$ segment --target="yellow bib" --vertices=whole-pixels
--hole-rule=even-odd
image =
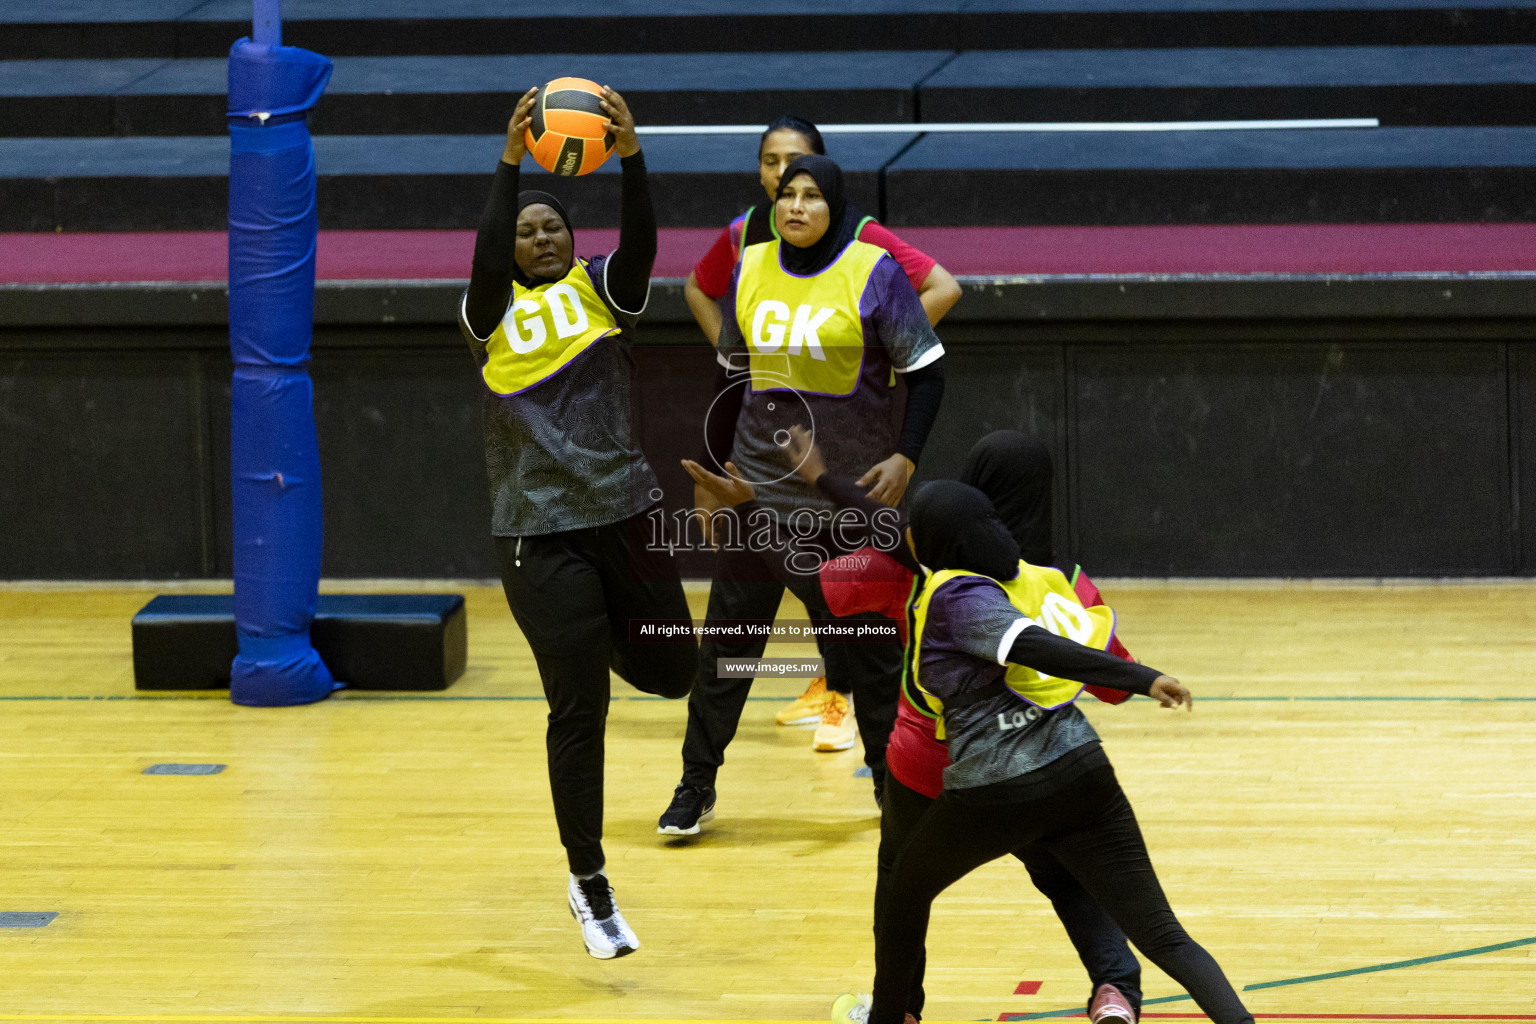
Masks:
[[[849,396],[857,389],[864,358],[864,336],[859,304],[872,272],[886,251],[856,239],[821,273],[803,278],[783,270],[779,258],[780,240],[749,245],[742,253],[736,298],[736,318],[748,351],[753,391],[786,390],[834,396]]]
[[[554,376],[599,339],[620,329],[611,311],[598,295],[584,261],[577,259],[564,279],[529,289],[514,283],[513,302],[487,342],[487,360],[482,370],[483,380],[492,391],[503,396],[520,393]]]
[[[1107,648],[1114,631],[1114,612],[1104,604],[1085,609],[1065,575],[1055,568],[1036,566],[1020,560],[1018,577],[1009,581],[998,581],[1009,601],[1030,624],[1037,625],[1054,634],[1100,650]],[[1004,680],[1007,686],[1026,701],[1047,710],[1071,703],[1081,691],[1083,684],[1043,674],[1021,665],[1008,664]],[[921,685],[919,671],[923,633],[932,596],[947,581],[966,576],[990,578],[959,570],[942,570],[929,576],[912,607],[912,629],[911,678],[915,685],[922,702],[912,701],[918,709],[938,715],[942,703]],[[944,739],[941,719],[938,738]]]

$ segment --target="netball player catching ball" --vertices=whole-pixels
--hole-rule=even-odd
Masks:
[[[723,322],[718,302],[730,285],[732,272],[746,246],[778,239],[779,234],[774,215],[774,205],[782,172],[794,159],[806,155],[826,155],[823,139],[815,125],[798,117],[785,115],[769,124],[761,137],[758,154],[759,177],[768,198],[768,204],[758,204],[733,220],[695,267],[685,283],[685,295],[693,315],[712,344],[717,342]],[[931,257],[909,245],[871,217],[864,216],[857,227],[856,238],[890,252],[914,288],[931,325],[936,325],[961,296],[960,286],[950,274]],[[781,726],[821,722],[812,744],[818,749],[836,749],[851,740],[846,693],[827,692],[826,679],[816,679],[798,699],[780,709],[775,718]]]
[[[709,415],[703,466],[720,467],[729,459],[756,488],[758,503],[810,550],[810,533],[822,532],[815,549],[836,555],[836,537],[828,522],[834,505],[827,497],[788,471],[781,452],[791,426],[813,425],[828,462],[837,472],[855,476],[877,501],[898,505],[934,420],[943,393],[942,349],[910,283],[886,251],[855,239],[861,219],[844,198],[841,170],[825,156],[804,156],[790,163],[780,183],[775,213],[784,238],[747,247],[722,303],[727,314],[718,344],[717,399]],[[689,708],[682,779],[657,829],[666,834],[691,835],[713,815],[716,775],[738,723],[752,680],[718,676],[719,661],[760,658],[763,639],[717,640],[706,636]],[[884,770],[884,748],[894,717],[901,648],[893,642],[825,644],[829,688],[857,690],[855,706],[878,798]],[[793,552],[759,545],[757,530],[745,531],[747,544],[721,544],[706,616],[710,625],[774,619],[785,586],[768,562]],[[813,564],[793,589],[815,621],[831,618],[820,596]],[[905,418],[899,437],[892,425],[892,371],[908,376]]]
[[[543,192],[519,191],[519,168],[537,89],[524,94],[515,108],[478,233],[470,282],[461,304],[460,322],[487,387],[483,430],[493,506],[492,530],[507,601],[534,654],[548,704],[547,755],[556,822],[569,863],[568,904],[591,956],[606,959],[636,951],[639,942],[619,911],[606,872],[602,845],[604,732],[610,697],[610,669],[641,691],[673,699],[687,695],[696,669],[697,647],[690,633],[676,642],[633,644],[629,637],[629,619],[691,620],[678,573],[669,555],[647,549],[638,518],[660,494],[654,473],[634,443],[631,417],[631,333],[646,304],[658,236],[645,167],[631,115],[619,94],[605,87],[601,101],[622,167],[620,240],[610,256],[576,259],[571,224],[559,200]]]

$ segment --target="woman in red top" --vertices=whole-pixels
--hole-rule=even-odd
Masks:
[[[798,156],[827,153],[821,134],[814,124],[788,114],[773,121],[762,134],[759,149],[759,175],[769,201],[750,208],[731,222],[696,266],[685,283],[685,295],[693,315],[712,344],[718,340],[722,315],[716,303],[727,291],[732,271],[744,246],[778,237],[773,220],[773,204],[784,169]],[[937,324],[962,295],[956,279],[931,257],[910,246],[872,218],[867,218],[856,237],[861,241],[883,248],[900,264],[919,297],[931,324]]]
[[[769,124],[761,137],[758,156],[760,179],[770,202],[752,207],[729,223],[684,283],[688,306],[712,345],[717,343],[723,317],[717,302],[728,290],[732,272],[745,246],[779,237],[773,220],[774,202],[783,171],[797,157],[809,154],[825,155],[825,145],[817,126],[801,118],[785,114]],[[873,218],[866,218],[860,227],[856,239],[883,248],[897,261],[915,290],[931,324],[937,324],[962,295],[954,277],[928,255],[907,244]],[[847,716],[848,708],[836,705],[836,697],[826,691],[825,679],[816,679],[799,698],[779,710],[775,718],[780,725],[800,725],[823,721],[823,712],[840,723]]]

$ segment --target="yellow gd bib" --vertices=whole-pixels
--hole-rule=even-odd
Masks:
[[[855,240],[825,270],[804,278],[783,270],[779,257],[780,240],[750,245],[743,250],[736,297],[736,318],[747,347],[753,391],[794,389],[801,392],[837,396],[849,396],[857,389],[864,358],[864,338],[859,303],[875,266],[886,253],[878,247]]]
[[[620,329],[618,323],[597,292],[583,260],[576,259],[564,279],[530,289],[515,283],[510,307],[486,343],[487,360],[482,370],[483,380],[492,391],[503,396],[520,393],[552,377],[601,338]]]
[[[1018,575],[1011,581],[991,580],[1002,588],[1010,603],[1024,618],[1054,634],[1100,650],[1107,649],[1115,628],[1114,612],[1104,604],[1085,609],[1066,576],[1054,567],[1035,566],[1020,560]],[[930,575],[912,606],[912,647],[909,678],[918,693],[907,692],[918,710],[938,716],[942,702],[922,687],[917,671],[921,661],[921,644],[931,597],[946,582],[963,576],[982,576],[960,570],[942,570]],[[1021,665],[1008,664],[1003,682],[1025,701],[1047,710],[1071,703],[1081,691],[1083,684],[1043,674]],[[940,718],[938,738],[943,739],[943,724]]]

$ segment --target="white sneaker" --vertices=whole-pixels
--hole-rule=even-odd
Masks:
[[[846,993],[837,997],[833,1003],[830,1018],[832,1024],[867,1024],[872,1004],[871,996]]]
[[[585,946],[591,957],[605,960],[623,956],[636,951],[641,945],[619,911],[613,898],[613,891],[605,873],[600,872],[584,880],[571,876],[568,888],[568,903],[572,915],[580,925]]]

